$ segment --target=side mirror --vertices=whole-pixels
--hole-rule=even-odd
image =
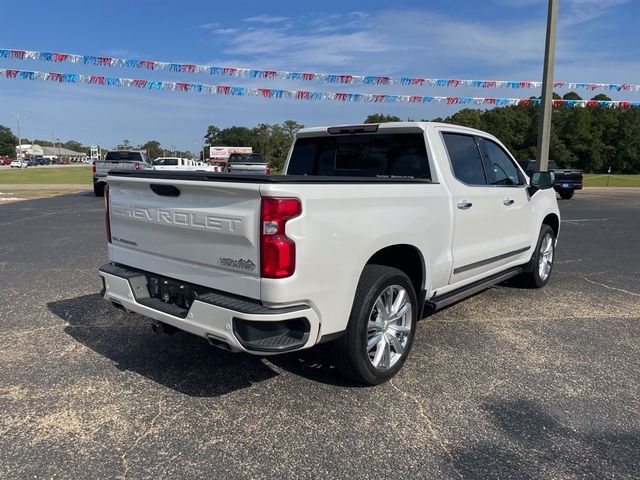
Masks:
[[[540,171],[538,172],[533,172],[530,181],[530,185],[534,191],[539,190],[552,188],[554,183],[554,176],[553,172],[545,171]]]

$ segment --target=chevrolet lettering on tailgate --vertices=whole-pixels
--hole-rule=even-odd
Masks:
[[[147,208],[133,205],[112,203],[110,207],[113,215],[119,216],[150,223],[214,230],[232,233],[237,231],[242,224],[242,219],[233,217],[226,217],[172,209],[167,209]]]

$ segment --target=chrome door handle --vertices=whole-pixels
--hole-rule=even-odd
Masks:
[[[515,200],[511,198],[508,197],[503,200],[503,205],[508,206],[510,206],[514,204],[515,202]]]
[[[472,202],[468,202],[470,201],[463,200],[457,204],[457,207],[462,210],[466,210],[472,207]]]

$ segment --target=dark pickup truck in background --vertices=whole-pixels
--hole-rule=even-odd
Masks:
[[[555,161],[549,161],[548,170],[554,173],[554,189],[559,194],[562,199],[572,199],[575,190],[581,190],[583,186],[583,172],[579,169],[559,169]],[[518,162],[530,177],[532,172],[538,171],[536,160],[527,160]]]

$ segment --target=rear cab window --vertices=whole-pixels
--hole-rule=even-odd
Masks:
[[[234,153],[229,156],[228,163],[265,163],[265,161],[260,154],[238,154]]]
[[[329,136],[314,136],[298,138],[294,145],[287,171],[287,175],[326,176],[350,176],[384,178],[409,178],[432,179],[430,171],[424,136],[420,131],[415,133],[389,133],[353,134]]]
[[[127,151],[108,151],[105,157],[105,161],[131,162],[147,162],[147,156],[143,152]]]

